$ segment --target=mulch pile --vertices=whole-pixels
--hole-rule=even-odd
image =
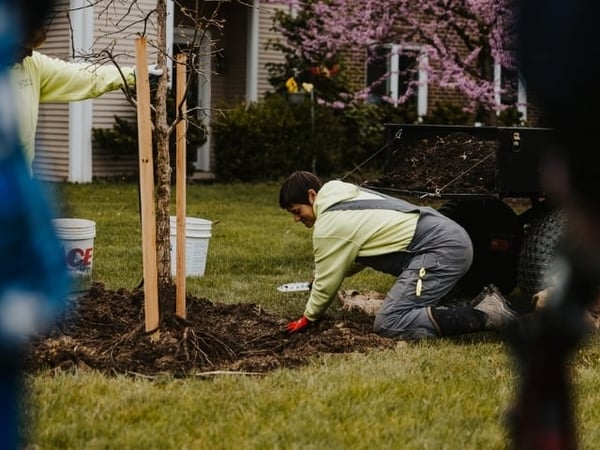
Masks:
[[[26,371],[33,373],[50,370],[94,369],[109,375],[123,374],[148,376],[167,375],[178,377],[213,374],[233,371],[252,374],[263,373],[282,368],[295,368],[306,364],[313,357],[324,354],[363,352],[394,347],[397,342],[372,333],[373,317],[359,311],[344,311],[340,320],[325,318],[305,331],[289,335],[284,330],[286,324],[297,317],[285,318],[275,315],[252,303],[228,304],[214,303],[207,299],[187,296],[186,320],[182,319],[167,311],[162,313],[159,331],[149,333],[145,332],[143,290],[107,290],[101,283],[95,283],[88,293],[76,299],[68,315],[47,334],[32,341],[26,363]],[[175,293],[173,289],[172,296],[165,304],[174,305]]]
[[[371,186],[426,193],[470,193],[490,193],[494,191],[496,162],[496,148],[497,144],[495,140],[483,140],[464,132],[456,132],[446,135],[442,135],[407,143],[400,142],[391,154],[388,166],[384,175],[379,178],[365,183]]]

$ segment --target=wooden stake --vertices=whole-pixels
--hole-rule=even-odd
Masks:
[[[154,189],[154,168],[152,152],[152,129],[150,103],[150,89],[147,58],[146,41],[145,37],[138,37],[136,41],[136,75],[137,113],[139,154],[141,218],[142,226],[143,275],[144,283],[145,315],[145,332],[155,331],[159,326],[158,279],[156,237],[156,223]]]
[[[177,223],[176,236],[176,315],[184,319],[186,318],[186,202],[186,137],[187,123],[184,117],[176,124],[176,225]],[[181,111],[185,112],[187,108],[185,97],[187,80],[186,77],[186,56],[183,54],[178,54],[176,58],[176,105],[181,108]]]

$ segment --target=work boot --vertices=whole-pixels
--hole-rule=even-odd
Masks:
[[[487,330],[500,330],[505,328],[517,320],[517,313],[510,308],[508,303],[497,288],[492,283],[483,289],[482,293],[478,294],[483,299],[475,305],[475,309],[482,312],[486,315],[485,328]]]
[[[476,332],[484,330],[487,318],[485,313],[475,309],[473,306],[465,305],[457,305],[450,307],[432,307],[428,308],[428,314],[430,319],[436,328],[439,336],[450,336],[467,333]]]

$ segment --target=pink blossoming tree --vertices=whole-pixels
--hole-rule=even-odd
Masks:
[[[465,100],[464,108],[481,116],[516,105],[516,97],[512,104],[502,104],[498,99],[504,88],[493,74],[511,73],[514,79],[516,64],[513,49],[515,42],[515,15],[512,6],[514,0],[376,0],[266,0],[266,2],[289,5],[289,12],[279,14],[276,20],[276,27],[283,37],[280,48],[286,52],[288,63],[300,63],[317,66],[333,61],[346,61],[350,55],[363,55],[365,62],[373,61],[376,56],[374,49],[386,44],[397,44],[392,47],[399,54],[419,48],[418,68],[413,66],[412,71],[420,70],[426,73],[428,85],[457,90]],[[406,73],[407,81],[403,85],[404,91],[393,101],[404,102],[415,92],[420,82],[417,76]],[[346,94],[346,101],[354,101],[367,98],[373,87],[372,83]],[[395,75],[388,71],[383,78]]]

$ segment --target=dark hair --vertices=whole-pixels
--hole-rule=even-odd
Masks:
[[[54,10],[54,0],[21,0],[19,1],[9,1],[9,6],[1,12],[8,17],[3,17],[3,21],[12,20],[10,24],[14,29],[12,33],[14,40],[14,44],[9,53],[3,55],[7,60],[10,65],[20,61],[27,56],[30,56],[33,48],[39,47],[44,41],[46,36],[46,32],[49,16]]]
[[[54,10],[54,0],[22,0],[18,2],[12,2],[16,5],[18,4],[21,10],[22,15],[23,37],[27,40],[40,29],[44,29],[51,14]]]
[[[312,173],[307,171],[295,171],[284,181],[280,189],[279,198],[279,204],[282,209],[286,209],[293,204],[310,204],[308,197],[308,190],[313,189],[317,192],[321,189],[322,183],[318,177]]]

